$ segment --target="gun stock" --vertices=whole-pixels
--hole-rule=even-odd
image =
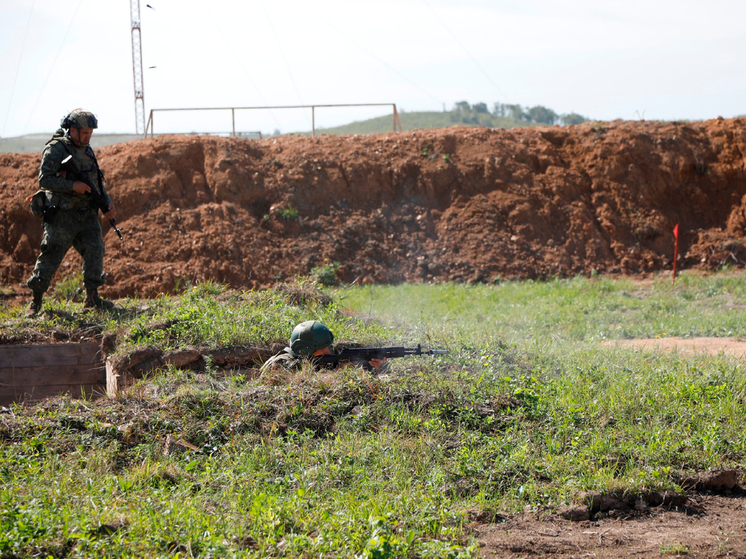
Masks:
[[[98,208],[105,214],[110,210],[102,193],[92,180],[82,172],[78,164],[72,156],[68,155],[61,163],[61,167],[65,168],[71,172],[79,180],[83,182],[91,188],[91,193]],[[121,240],[124,240],[121,231],[117,226],[114,218],[109,218],[109,222]]]

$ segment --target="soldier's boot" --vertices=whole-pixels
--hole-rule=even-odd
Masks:
[[[40,312],[42,307],[43,293],[38,291],[33,291],[33,299],[29,304],[24,316],[28,318],[32,318],[36,316]]]
[[[98,294],[97,288],[92,288],[90,289],[86,289],[86,298],[84,302],[84,308],[95,308],[105,310],[110,310],[114,308],[114,304],[101,298]]]

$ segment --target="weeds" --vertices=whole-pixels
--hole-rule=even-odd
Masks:
[[[340,268],[340,262],[326,262],[323,266],[314,267],[311,272],[311,276],[320,284],[324,286],[335,286],[338,282],[337,275]]]
[[[298,210],[291,206],[287,208],[279,208],[277,211],[279,216],[285,221],[293,221],[298,219],[299,215]]]
[[[246,345],[285,342],[295,323],[315,317],[331,327],[337,339],[368,345],[425,345],[449,348],[450,355],[392,360],[389,374],[374,376],[356,368],[327,372],[306,368],[295,374],[255,376],[224,370],[208,360],[203,370],[164,369],[110,400],[53,399],[0,411],[0,556],[262,556],[475,557],[479,552],[467,529],[466,509],[496,510],[552,509],[572,501],[581,489],[606,492],[679,491],[678,480],[697,471],[738,465],[746,458],[743,400],[746,389],[743,363],[724,357],[669,355],[599,346],[598,341],[634,335],[698,335],[729,331],[743,336],[745,279],[729,274],[701,278],[682,275],[675,290],[663,279],[644,285],[601,277],[477,286],[458,285],[336,288],[321,292],[318,283],[305,279],[264,291],[237,292],[215,283],[197,284],[178,295],[147,302],[123,301],[120,311],[96,324],[102,334],[117,332],[117,354],[150,344],[159,347]],[[92,318],[76,303],[59,300],[50,304],[55,314],[33,323],[38,332],[79,329]],[[2,307],[3,328],[32,328],[16,308]],[[689,550],[675,542],[660,547],[661,554],[684,554]]]
[[[53,294],[58,299],[70,302],[82,302],[84,298],[83,281],[83,276],[81,272],[77,272],[66,276],[54,287]]]

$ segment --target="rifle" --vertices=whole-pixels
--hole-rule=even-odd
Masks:
[[[102,193],[92,180],[82,172],[78,164],[72,156],[71,154],[61,161],[61,167],[65,167],[70,171],[81,181],[90,187],[91,191],[90,194],[92,195],[97,206],[105,215],[109,210],[106,200]],[[121,231],[117,226],[114,218],[109,218],[109,222],[121,240],[123,240]]]
[[[323,355],[312,357],[313,362],[322,365],[332,365],[337,366],[343,362],[350,362],[358,366],[362,366],[369,371],[373,369],[369,362],[371,359],[398,358],[413,355],[441,355],[448,354],[448,350],[422,350],[421,345],[419,343],[415,348],[397,347],[352,348],[346,348],[336,354]]]

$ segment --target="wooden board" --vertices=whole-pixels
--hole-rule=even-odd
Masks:
[[[69,392],[72,397],[80,397],[84,392],[87,396],[105,393],[105,367],[98,343],[61,343],[51,344],[6,345],[0,347],[0,405],[8,405],[13,402],[37,400]]]
[[[56,386],[42,386],[38,387],[20,386],[8,386],[0,387],[0,405],[4,406],[8,406],[13,403],[28,402],[35,402],[46,398],[59,396],[64,394],[68,394],[73,398],[81,398],[84,393],[86,397],[99,397],[105,394],[105,387],[102,385],[71,385],[67,386],[60,385]]]

